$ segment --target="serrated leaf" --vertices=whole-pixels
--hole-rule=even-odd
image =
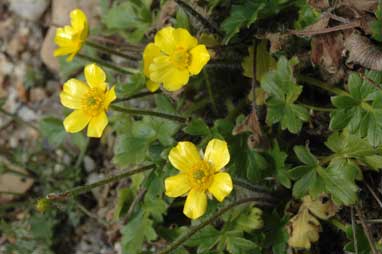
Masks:
[[[115,146],[115,155],[113,160],[118,166],[122,167],[126,167],[131,165],[140,163],[144,161],[149,145],[151,141],[145,138],[126,136],[127,135],[122,135],[118,137],[117,142]]]
[[[187,125],[187,126],[183,128],[183,131],[188,134],[196,136],[205,136],[210,135],[210,130],[205,121],[200,118],[193,118]]]
[[[281,57],[278,62],[276,70],[266,73],[261,80],[261,87],[267,92],[269,96],[266,102],[267,108],[267,113],[266,120],[268,124],[280,123],[282,129],[287,129],[293,133],[297,133],[301,130],[303,122],[309,120],[309,113],[307,109],[299,105],[294,104],[294,103],[302,92],[302,87],[296,84],[293,74],[293,66],[297,63],[297,59],[293,58],[288,61],[285,57]]]
[[[336,109],[331,114],[330,128],[334,130],[340,130],[348,127],[351,133],[356,133],[362,137],[367,137],[368,142],[373,146],[377,146],[382,143],[382,138],[379,134],[382,130],[382,108],[381,103],[382,97],[382,93],[373,85],[382,83],[382,73],[375,71],[367,71],[365,75],[366,79],[362,79],[357,73],[353,73],[349,76],[348,87],[350,93],[347,95],[343,95],[332,97],[331,100]]]
[[[39,128],[43,137],[47,138],[47,139],[49,143],[50,144],[54,146],[58,146],[63,143],[64,140],[67,135],[67,133],[66,133],[63,125],[62,120],[52,117],[46,117],[40,121]]]
[[[142,250],[142,246],[145,241],[152,241],[156,239],[157,235],[153,227],[153,221],[142,211],[135,217],[126,225],[121,229],[122,237],[121,243],[122,245],[122,254],[139,254]]]
[[[110,8],[102,16],[102,21],[110,31],[114,31],[117,32],[131,43],[135,43],[140,42],[151,25],[152,21],[152,13],[150,9],[151,4],[152,0],[134,0],[121,3],[116,3]]]

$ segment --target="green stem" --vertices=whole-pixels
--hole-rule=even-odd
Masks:
[[[314,79],[314,78],[302,75],[297,75],[297,79],[299,83],[300,82],[313,86],[318,87],[331,93],[338,95],[349,95],[347,92],[341,89],[334,87],[330,86],[327,84],[318,80]]]
[[[128,97],[118,98],[114,101],[111,103],[117,103],[127,101],[134,99],[143,97],[151,95],[159,94],[163,92],[160,90],[158,90],[154,92],[146,91],[148,92],[142,92]]]
[[[333,218],[329,220],[330,223],[337,228],[346,233],[347,232],[347,228],[346,224],[342,223],[342,222],[335,218]]]
[[[211,82],[210,82],[208,74],[206,70],[204,70],[203,73],[205,80],[209,96],[210,101],[212,108],[213,111],[216,116],[218,113],[218,112],[215,100],[213,95]]]
[[[272,205],[259,199],[258,197],[251,197],[247,198],[241,199],[230,204],[222,208],[210,217],[203,222],[190,228],[189,230],[180,236],[167,246],[158,252],[157,254],[165,254],[169,253],[179,247],[196,233],[208,225],[212,223],[218,218],[225,213],[231,209],[237,206],[247,203],[254,203],[258,205],[267,206],[272,206]]]
[[[79,186],[67,191],[60,193],[56,193],[48,194],[46,198],[47,200],[54,201],[66,200],[67,199],[81,194],[89,191],[95,188],[114,182],[118,181],[122,179],[138,173],[144,172],[152,169],[156,166],[152,164],[143,167],[132,170],[105,178],[101,180],[87,185]]]
[[[120,67],[111,63],[92,57],[79,53],[78,52],[77,56],[82,59],[88,61],[93,62],[105,67],[113,70],[120,73],[130,75],[138,73],[138,70],[126,67]]]
[[[336,109],[332,108],[327,108],[315,106],[302,103],[298,103],[301,105],[311,110],[318,111],[327,112],[331,112]]]
[[[118,56],[132,61],[136,61],[140,60],[140,58],[130,54],[124,53],[120,51],[114,50],[112,48],[104,46],[94,42],[88,40],[87,42],[86,40],[86,45],[87,45],[93,48],[100,50],[104,52]]]
[[[272,198],[273,198],[270,194],[269,189],[268,191],[265,187],[256,185],[249,182],[245,180],[240,178],[235,177],[234,176],[233,181],[234,184],[251,191],[254,192],[258,192],[270,195],[267,197]]]
[[[184,117],[175,115],[169,114],[153,111],[137,109],[128,108],[124,108],[119,106],[113,105],[110,106],[111,109],[119,112],[126,113],[134,115],[146,115],[158,117],[174,121],[177,121],[183,123],[187,122],[188,119]]]

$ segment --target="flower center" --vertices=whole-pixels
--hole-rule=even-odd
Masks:
[[[213,169],[208,162],[202,161],[201,161],[192,168],[189,172],[189,181],[193,187],[191,188],[195,188],[200,191],[204,191],[208,189],[212,182],[213,177],[214,173]]]
[[[82,110],[86,113],[92,116],[95,116],[102,112],[103,108],[104,97],[105,97],[103,92],[98,89],[94,88],[91,88],[87,93],[82,100]]]
[[[188,67],[190,60],[190,55],[187,51],[187,50],[181,47],[177,47],[170,57],[172,63],[179,69],[185,69]]]

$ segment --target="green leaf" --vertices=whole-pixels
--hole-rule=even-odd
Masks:
[[[142,211],[135,217],[126,225],[121,229],[122,237],[121,243],[122,245],[122,254],[137,254],[141,253],[143,246],[142,246],[145,241],[152,241],[156,239],[157,235],[153,227],[153,221],[148,218],[147,214],[144,213],[144,211]]]
[[[120,188],[122,189],[118,189],[118,195],[116,205],[114,209],[114,218],[118,220],[126,211],[126,204],[130,202],[133,198],[133,194],[134,195],[131,189],[129,188]]]
[[[303,146],[295,146],[294,149],[294,151],[297,157],[300,161],[306,165],[311,166],[317,166],[319,163],[317,159],[315,157],[310,151],[309,149]]]
[[[288,174],[288,170],[287,166],[285,162],[287,158],[287,154],[285,152],[281,151],[277,142],[275,142],[271,151],[268,152],[272,159],[272,163],[273,163],[272,167],[275,171],[275,176],[277,181],[285,187],[288,188],[292,187],[291,186],[291,182]]]
[[[257,81],[261,81],[261,79],[267,72],[276,68],[276,62],[275,60],[268,51],[267,47],[268,41],[266,40],[261,40],[261,42],[257,44],[256,51],[256,79]],[[254,52],[254,48],[249,46],[248,51],[249,55],[243,59],[241,65],[243,69],[243,75],[250,78],[253,78],[253,72]]]
[[[188,17],[185,11],[181,8],[177,8],[176,17],[175,27],[178,28],[183,28],[189,30],[190,30],[190,27]]]
[[[62,144],[64,141],[67,134],[65,131],[62,121],[62,120],[52,117],[45,117],[47,118],[42,119],[39,124],[39,128],[43,137],[48,139],[49,144],[50,144],[54,146],[58,146]]]
[[[220,236],[220,232],[212,226],[208,225],[190,238],[185,244],[186,245],[190,247],[197,247],[198,250],[197,253],[203,253],[209,251],[219,240]]]
[[[322,184],[322,180],[318,174],[318,170],[322,169],[319,162],[316,158],[310,151],[307,147],[299,146],[295,146],[294,150],[299,160],[306,165],[295,167],[289,171],[289,177],[295,180],[297,180],[293,186],[292,192],[293,196],[297,198],[301,198],[307,194],[308,194],[315,198],[322,192],[325,190]]]
[[[374,39],[380,42],[382,41],[382,13],[381,6],[382,5],[378,4],[377,9],[375,13],[376,19],[373,23],[372,21],[370,28],[371,28],[372,36]]]
[[[144,138],[136,137],[132,137],[125,135],[121,135],[123,136],[118,136],[116,145],[115,146],[115,155],[113,161],[115,163],[120,167],[126,167],[132,164],[137,164],[143,162],[146,156],[147,151],[151,140]]]
[[[207,125],[203,119],[199,118],[193,118],[187,125],[187,126],[183,128],[183,131],[188,134],[195,136],[206,136],[211,134],[209,127]]]
[[[230,12],[230,16],[225,19],[221,25],[221,29],[227,34],[223,42],[227,43],[243,28],[248,28],[255,22],[260,18],[268,17],[277,14],[280,10],[284,8],[284,3],[288,3],[288,0],[248,0],[246,1],[239,1],[239,4],[233,5]]]
[[[282,130],[287,129],[292,133],[297,133],[301,130],[303,122],[309,120],[309,112],[302,106],[294,104],[294,103],[298,98],[302,91],[302,87],[296,84],[293,74],[293,66],[297,63],[297,59],[293,58],[288,61],[285,57],[281,57],[278,62],[276,70],[270,71],[264,75],[261,81],[261,87],[268,93],[269,97],[266,102],[267,110],[266,122],[270,125],[280,122]]]
[[[373,85],[382,83],[382,72],[371,71],[367,71],[365,75],[366,79],[362,79],[357,73],[352,73],[349,77],[348,86],[350,94],[337,96],[331,98],[332,103],[336,108],[331,114],[330,128],[334,130],[339,130],[347,128],[354,134],[356,133],[362,137],[367,137],[368,142],[373,146],[379,146],[382,142],[382,138],[379,134],[382,130],[382,107],[381,103],[382,97],[382,93]]]
[[[127,97],[131,96],[135,94],[143,88],[144,88],[146,83],[146,79],[142,72],[136,74],[134,74],[130,76],[128,81],[127,82],[127,83],[118,84],[115,86],[116,88],[117,97],[119,98],[123,97]]]
[[[320,13],[311,7],[311,6],[307,1],[303,0],[304,1],[298,1],[298,5],[299,9],[298,14],[298,19],[295,21],[294,25],[295,29],[300,30],[316,22],[320,17]]]
[[[326,191],[331,194],[332,199],[336,204],[343,205],[352,205],[357,201],[357,197],[358,187],[355,185],[354,180],[349,176],[355,173],[351,172],[355,169],[348,165],[344,164],[337,163],[339,164],[334,164],[329,166],[327,170],[321,169],[323,168],[318,168],[318,174],[322,179],[325,186]]]
[[[226,247],[229,253],[236,254],[246,254],[250,251],[252,253],[257,254],[255,253],[261,254],[260,249],[258,245],[257,245],[253,242],[247,239],[241,237],[235,236],[231,236],[233,237],[228,237],[225,239]]]
[[[262,210],[256,207],[252,207],[248,209],[247,209],[243,212],[240,215],[236,221],[236,229],[241,230],[248,233],[256,229],[258,229],[262,228],[264,224],[262,218]]]
[[[344,131],[343,133],[336,132],[331,135],[325,143],[326,146],[335,153],[335,158],[350,159],[357,161],[363,162],[374,170],[378,170],[382,168],[382,153],[381,149],[376,148],[370,145],[365,138],[360,138],[359,136],[350,134]]]
[[[113,32],[117,32],[126,39],[129,43],[136,43],[141,41],[146,33],[150,27],[153,19],[151,10],[151,6],[152,0],[132,0],[127,2],[119,3],[117,2],[100,17],[102,17],[102,21],[108,29],[108,30]]]

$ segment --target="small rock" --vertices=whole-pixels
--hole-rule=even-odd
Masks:
[[[37,120],[38,118],[37,114],[32,110],[29,108],[25,106],[22,106],[20,110],[18,112],[19,117],[23,119],[23,120],[28,122],[31,121]]]
[[[42,100],[46,98],[47,96],[45,90],[39,87],[35,88],[32,88],[30,91],[30,101],[35,102],[41,101]]]
[[[56,47],[54,40],[56,28],[54,27],[50,27],[41,47],[40,56],[45,65],[53,72],[58,72],[59,70],[59,65],[58,58],[54,57],[53,53]]]
[[[49,0],[11,0],[10,3],[10,9],[14,12],[19,16],[26,19],[33,21],[38,21],[46,9],[49,5]],[[61,1],[64,2],[66,1]]]
[[[91,157],[87,156],[85,156],[84,159],[84,165],[86,172],[90,173],[91,172],[95,169],[96,165],[94,161]]]

